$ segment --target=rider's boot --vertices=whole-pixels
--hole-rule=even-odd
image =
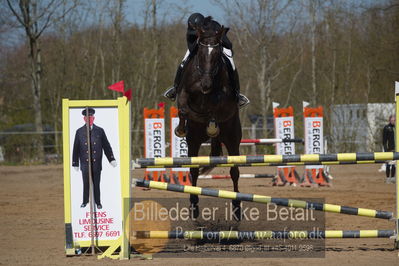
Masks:
[[[233,74],[233,78],[232,82],[234,90],[237,96],[239,109],[240,108],[242,108],[246,106],[250,103],[250,100],[244,95],[240,93],[240,85],[238,73],[237,69],[235,69]]]
[[[163,95],[173,101],[175,101],[176,98],[177,88],[180,82],[184,66],[184,62],[180,64],[179,64],[176,74],[173,86],[167,89]]]
[[[225,61],[227,64],[229,75],[230,81],[231,83],[236,96],[239,108],[243,108],[244,107],[250,103],[249,99],[244,95],[240,93],[240,85],[238,72],[235,66],[233,58],[232,50],[225,48],[223,48],[223,53],[226,59]]]
[[[185,55],[182,61],[179,65],[177,69],[174,81],[174,85],[166,90],[164,94],[163,95],[173,101],[175,101],[176,98],[178,85],[179,85],[182,78],[183,69],[189,60],[191,56],[191,54],[190,50],[187,50]]]

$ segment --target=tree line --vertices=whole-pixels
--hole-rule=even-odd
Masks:
[[[144,107],[155,108],[159,102],[164,101],[171,105],[162,95],[165,89],[172,85],[176,69],[187,49],[185,36],[186,22],[191,10],[183,4],[179,7],[160,0],[143,0],[140,4],[140,23],[133,23],[126,0],[99,1],[57,0],[48,1],[26,0],[15,1],[7,0],[1,3],[0,49],[1,53],[0,96],[0,132],[22,124],[32,124],[32,130],[40,133],[47,124],[55,131],[61,131],[62,119],[61,98],[78,99],[106,99],[118,97],[107,86],[123,79],[127,87],[133,89],[132,102],[132,126],[136,133],[143,128],[142,111]],[[241,91],[250,98],[251,104],[240,112],[243,127],[250,127],[249,115],[258,114],[266,120],[272,113],[272,102],[279,102],[282,107],[293,105],[300,120],[302,101],[308,101],[314,106],[321,105],[326,108],[326,124],[328,132],[329,107],[334,104],[388,102],[393,102],[393,85],[399,73],[399,0],[368,1],[320,0],[256,0],[240,1],[214,0],[213,3],[224,9],[223,20],[230,29],[228,35],[233,44],[235,62],[240,74]],[[0,145],[14,144],[7,152],[14,154],[15,144],[22,142],[31,147],[26,156],[32,160],[43,161],[46,141],[41,134],[6,139],[0,135]],[[56,134],[54,153],[61,153],[61,136]],[[139,134],[133,134],[133,143],[139,143],[143,136]],[[134,145],[133,152],[139,156],[142,152],[142,148]],[[263,124],[266,139],[266,124]]]

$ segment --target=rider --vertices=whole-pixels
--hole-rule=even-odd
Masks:
[[[395,129],[396,119],[395,115],[390,115],[389,118],[389,124],[385,125],[383,129],[383,140],[382,145],[383,143],[384,152],[394,152],[395,150]],[[396,168],[394,162],[395,161],[387,161],[386,164],[386,183],[394,183],[395,181],[395,174]]]
[[[195,51],[197,47],[197,36],[196,29],[202,25],[204,17],[201,13],[195,13],[190,16],[188,20],[188,24],[186,36],[188,49],[182,61],[177,70],[173,86],[168,89],[164,94],[164,96],[174,101],[176,97],[176,91],[182,77],[183,70],[190,57]],[[249,99],[244,95],[240,93],[240,89],[238,73],[233,60],[232,44],[225,33],[222,37],[222,42],[224,58],[229,59],[225,61],[228,66],[230,80],[237,98],[238,104],[240,108],[245,106],[250,103]],[[221,29],[220,24],[215,21],[214,22],[218,24]]]

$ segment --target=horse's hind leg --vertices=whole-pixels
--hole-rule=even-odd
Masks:
[[[198,205],[199,199],[198,195],[190,194],[190,213],[192,218],[197,218],[199,215],[199,209]],[[195,186],[197,185],[197,181],[199,174],[199,168],[192,168],[191,167],[190,172],[192,179],[192,185]]]
[[[222,151],[222,146],[221,141],[215,138],[212,138],[211,141],[211,151],[210,156],[222,156],[223,152]],[[208,174],[216,167],[212,166],[205,166],[200,169],[200,174]]]
[[[188,155],[189,157],[193,157],[198,156],[199,149],[201,145],[201,144],[198,140],[194,140],[189,137],[187,138],[188,148]],[[190,213],[192,218],[197,218],[199,215],[199,209],[198,205],[199,199],[198,195],[190,194]],[[190,168],[190,172],[192,180],[192,186],[196,186],[199,174],[199,168]]]
[[[231,167],[230,171],[230,175],[233,182],[234,190],[234,192],[239,192],[238,186],[239,174],[239,168],[237,167]],[[242,220],[241,219],[241,201],[237,200],[232,200],[233,210],[234,215],[235,213],[235,219],[238,221]]]
[[[238,184],[240,172],[238,167],[231,167],[230,171],[230,175],[233,182],[234,192],[239,192]],[[237,143],[231,144],[225,144],[228,151],[229,156],[235,156],[240,155],[239,150],[240,141],[239,140],[237,145]],[[241,219],[241,201],[237,200],[232,200],[233,210],[234,215],[235,213],[235,219],[238,221],[242,220]]]

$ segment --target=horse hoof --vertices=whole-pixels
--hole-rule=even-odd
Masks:
[[[181,138],[186,137],[186,132],[185,130],[181,131],[177,129],[179,128],[177,126],[174,131],[176,136],[180,137]]]
[[[208,131],[207,129],[207,134],[210,138],[214,138],[218,136],[220,132],[220,131],[217,127],[216,131]]]
[[[215,121],[211,121],[208,126],[207,129],[207,135],[212,138],[213,138],[219,135],[220,131],[219,127],[217,126]]]

